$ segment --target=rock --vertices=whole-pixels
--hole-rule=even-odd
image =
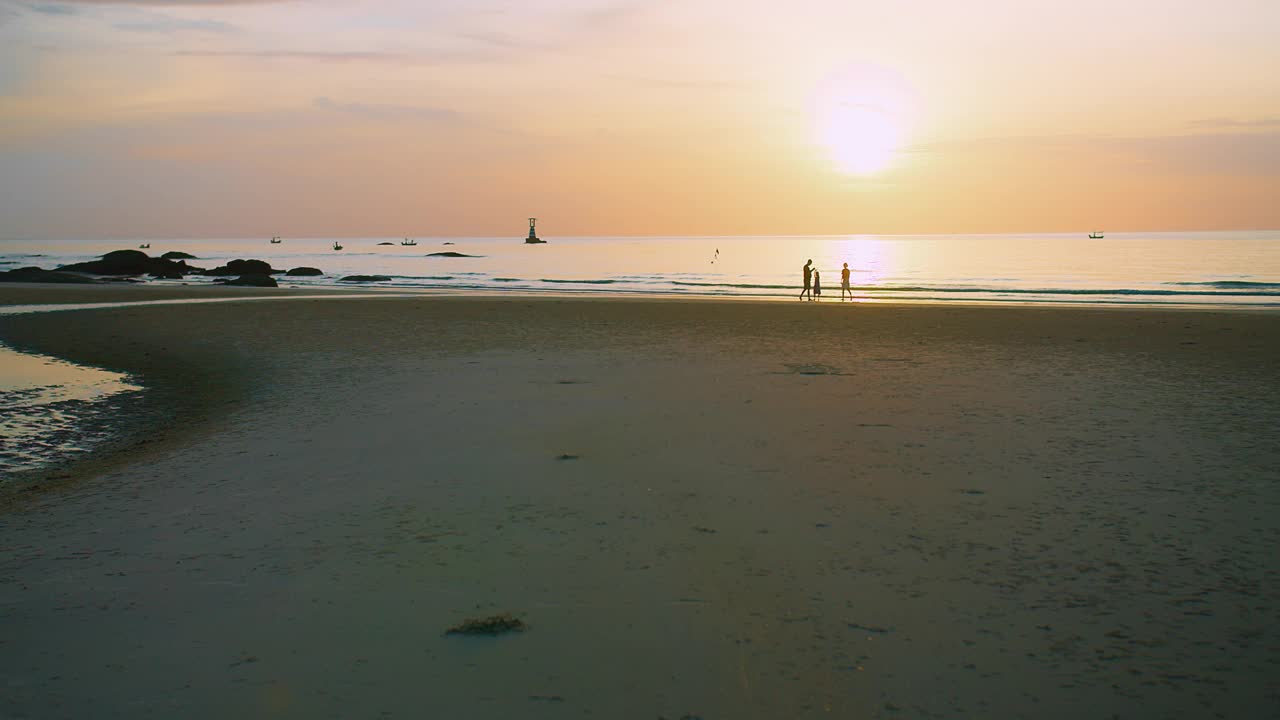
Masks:
[[[273,269],[266,261],[253,259],[247,260],[237,259],[229,262],[225,265],[209,270],[203,271],[203,274],[210,276],[231,276],[280,274],[286,271]]]
[[[160,258],[164,260],[175,260],[198,259],[196,256],[183,252],[177,251],[170,251],[161,255]]]
[[[266,274],[245,274],[233,280],[226,281],[225,285],[234,286],[271,287],[278,287],[277,281],[273,278]]]
[[[390,277],[379,275],[354,275],[341,278],[340,282],[378,282],[391,281]]]
[[[317,276],[324,275],[322,271],[316,268],[303,266],[291,269],[285,274],[288,276]]]
[[[0,273],[0,282],[49,283],[84,284],[96,282],[91,278],[77,274],[65,272],[50,271],[37,267],[24,267]]]
[[[514,632],[524,632],[528,626],[521,620],[509,614],[502,614],[485,618],[473,619],[467,619],[462,623],[446,630],[446,635],[487,635],[491,636]]]
[[[429,257],[452,257],[456,258],[461,257],[480,257],[477,256],[460,253],[453,251],[446,251],[444,252],[431,253],[426,256]]]
[[[120,250],[108,253],[99,260],[62,266],[57,270],[108,276],[126,276],[152,274],[167,276],[197,273],[200,269],[189,266],[181,260],[176,261],[160,258],[151,258],[145,253],[138,250]]]
[[[392,246],[396,243],[388,242],[379,242],[381,243],[377,243],[377,245],[382,246]]]

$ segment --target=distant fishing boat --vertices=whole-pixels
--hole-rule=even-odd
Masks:
[[[333,244],[333,250],[337,251],[341,251],[343,248],[343,246],[339,244],[336,240]]]
[[[277,236],[278,237],[274,237],[270,240],[270,244],[279,244],[282,242],[280,238]]]
[[[149,249],[151,248],[151,244],[149,243],[139,244],[139,249]]]
[[[403,246],[416,246],[417,244],[416,240],[413,240],[406,238],[400,243]]]
[[[1103,239],[1105,235],[1101,232],[1092,232],[1087,236],[1091,239]]]

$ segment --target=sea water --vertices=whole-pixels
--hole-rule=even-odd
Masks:
[[[841,268],[848,263],[852,289],[859,299],[937,302],[1116,304],[1216,306],[1280,306],[1280,231],[1107,233],[1103,239],[1088,239],[1085,234],[761,236],[722,237],[545,237],[547,244],[527,245],[520,236],[477,238],[416,237],[416,245],[402,245],[403,238],[284,238],[278,245],[262,239],[151,239],[149,255],[178,250],[197,256],[190,265],[211,268],[237,258],[266,260],[275,268],[315,267],[325,273],[318,277],[279,277],[282,284],[303,287],[345,286],[344,276],[383,275],[380,287],[475,293],[583,293],[783,299],[798,296],[803,263],[811,259],[821,274],[824,297],[839,297]],[[111,250],[137,248],[142,240],[71,240],[46,241],[0,240],[0,270],[31,266],[47,268],[93,259]],[[158,284],[212,282],[211,278],[193,276],[181,281],[150,281]],[[438,256],[447,251],[470,257]]]
[[[18,352],[0,343],[0,482],[26,470],[30,470],[86,452],[111,437],[110,424],[92,422],[108,413],[105,402],[116,396],[142,390],[125,375],[96,368],[80,366],[51,357]]]

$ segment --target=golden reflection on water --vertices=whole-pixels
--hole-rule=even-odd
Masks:
[[[4,438],[0,453],[0,474],[39,467],[69,454],[83,452],[102,439],[100,429],[92,434],[85,431],[83,420],[97,402],[119,394],[141,390],[123,374],[73,364],[50,357],[21,353],[0,344],[0,437]]]
[[[827,259],[825,265],[833,265],[837,267],[835,287],[839,287],[839,270],[847,262],[851,271],[850,283],[853,287],[880,284],[885,278],[893,275],[893,270],[902,264],[894,256],[900,254],[901,246],[894,246],[873,235],[852,235],[840,240],[833,245],[835,257]]]
[[[0,344],[0,393],[19,391],[35,392],[62,400],[90,400],[111,393],[140,389],[124,381],[127,376],[105,370],[77,365],[51,357],[17,352]],[[0,409],[7,406],[4,400],[0,398]]]

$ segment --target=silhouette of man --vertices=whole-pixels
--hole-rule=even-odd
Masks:
[[[800,295],[800,299],[804,300],[807,294],[812,301],[811,285],[812,277],[812,261],[810,258],[803,267],[803,289]]]
[[[841,300],[843,301],[846,293],[848,294],[850,299],[854,299],[850,287],[850,272],[847,261],[843,266],[841,273]]]

